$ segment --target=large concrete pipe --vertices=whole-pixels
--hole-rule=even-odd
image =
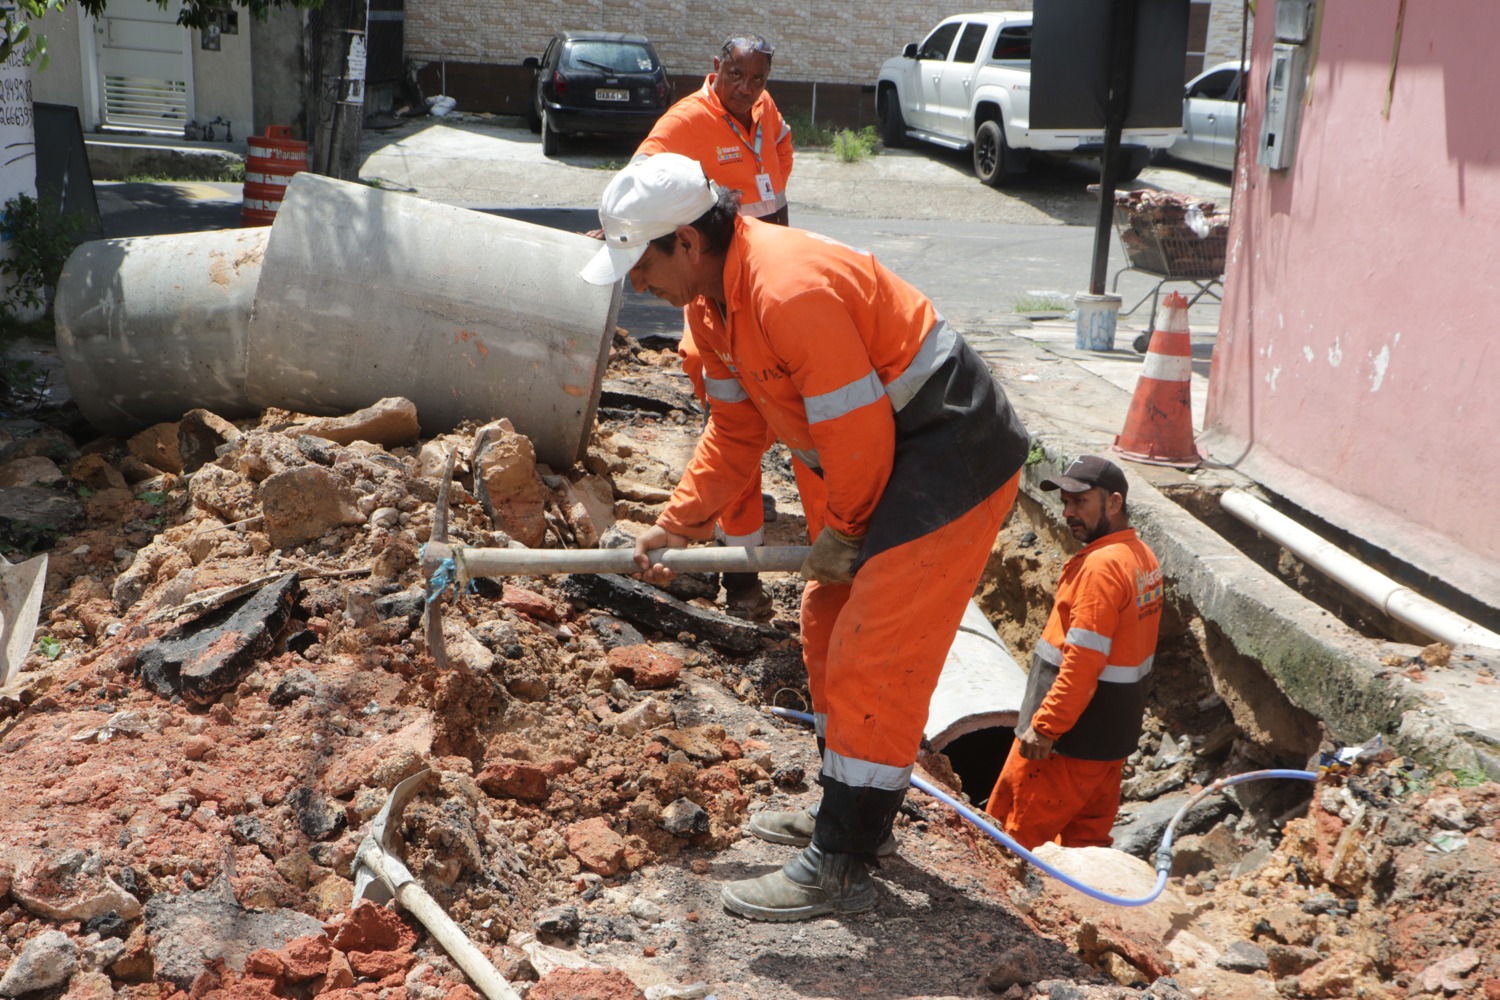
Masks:
[[[247,384],[252,402],[316,414],[342,413],[397,394],[415,402],[424,435],[446,430],[466,419],[506,418],[531,439],[542,462],[567,468],[582,455],[593,422],[621,298],[621,286],[597,287],[576,276],[600,244],[589,238],[301,172],[292,178],[273,227],[252,318]]]
[[[86,419],[103,433],[122,435],[162,421],[174,420],[190,409],[204,407],[231,419],[254,413],[245,385],[249,319],[267,243],[266,229],[237,230],[97,241],[82,244],[69,256],[57,286],[55,313],[58,346],[73,397]]]
[[[1025,690],[1026,676],[978,605],[970,601],[947,657],[937,686],[930,700],[928,720],[923,733],[934,750],[942,751],[957,738],[985,729],[1011,729],[1016,725]]]

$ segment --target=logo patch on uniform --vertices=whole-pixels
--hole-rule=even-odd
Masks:
[[[717,158],[719,163],[732,163],[741,161],[743,157],[743,152],[739,146],[716,146],[716,152]]]
[[[1137,572],[1137,606],[1143,608],[1163,600],[1164,593],[1162,570],[1158,567],[1148,572]]]

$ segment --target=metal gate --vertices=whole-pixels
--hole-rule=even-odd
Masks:
[[[103,126],[180,135],[192,111],[190,31],[176,23],[178,5],[172,4],[165,10],[153,0],[112,0],[95,24]]]

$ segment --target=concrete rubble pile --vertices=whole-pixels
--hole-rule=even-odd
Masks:
[[[721,725],[677,723],[680,671],[718,659],[709,645],[649,643],[631,622],[578,610],[548,584],[482,581],[443,610],[449,671],[435,672],[419,632],[425,592],[418,561],[449,452],[461,455],[450,495],[449,533],[475,546],[595,545],[620,516],[647,519],[667,493],[669,470],[597,435],[583,465],[554,474],[505,420],[419,442],[415,406],[397,397],[341,418],[311,418],[277,409],[235,424],[201,409],[122,441],[77,446],[55,430],[7,446],[0,474],[23,478],[32,508],[58,514],[43,498],[67,498],[66,517],[48,523],[68,540],[52,559],[40,649],[0,698],[5,813],[0,823],[0,995],[19,996],[74,980],[108,992],[110,980],[152,995],[161,982],[200,995],[240,976],[262,996],[351,989],[376,995],[392,985],[453,997],[471,995],[450,962],[412,953],[413,934],[390,912],[365,904],[349,916],[355,836],[395,783],[427,766],[441,772],[441,790],[407,810],[408,863],[513,978],[534,979],[546,960],[506,944],[554,922],[548,905],[685,848],[720,848],[739,834],[751,787],[803,783],[801,771],[776,770],[762,744],[729,740]],[[252,949],[226,931],[259,922]],[[768,646],[790,642],[784,631],[758,626]],[[568,937],[602,933],[574,916]],[[67,720],[60,732],[45,722],[51,712]]]
[[[627,953],[682,971],[711,949],[706,916],[642,889],[638,876],[676,864],[687,877],[716,881],[711,857],[739,841],[751,804],[812,791],[809,773],[773,747],[775,727],[750,707],[799,682],[794,582],[774,583],[780,617],[758,626],[719,613],[712,582],[683,580],[668,635],[559,579],[481,580],[438,603],[448,669],[436,669],[422,631],[429,588],[419,565],[450,455],[449,537],[475,547],[616,545],[650,522],[677,477],[667,439],[691,442],[696,415],[672,407],[646,421],[613,415],[572,468],[550,469],[505,419],[423,439],[416,405],[392,397],[344,416],[314,417],[275,408],[232,422],[201,408],[122,440],[79,441],[41,423],[8,431],[0,446],[6,545],[51,554],[39,641],[0,704],[0,997],[139,1000],[352,997],[467,1000],[478,995],[454,962],[402,912],[353,901],[352,865],[364,830],[399,781],[431,768],[439,778],[404,810],[405,863],[500,972],[530,999],[706,997],[709,988],[688,976],[642,988],[609,959]],[[1206,804],[1183,825],[1168,898],[1144,912],[1095,904],[1028,869],[927,798],[897,820],[906,860],[891,882],[963,885],[1011,935],[974,925],[974,941],[937,943],[951,962],[975,965],[975,990],[1009,998],[1366,997],[1500,997],[1500,787],[1452,774],[1429,774],[1386,752],[1307,791],[1252,784]],[[1154,721],[1130,764],[1117,851],[1043,852],[1091,883],[1136,891],[1167,818],[1214,775],[1269,765],[1208,700],[1199,708],[1222,723],[1205,733],[1174,735]],[[617,337],[615,358],[662,368],[673,361]],[[923,762],[940,784],[960,784],[942,755]],[[904,920],[890,932],[920,935],[922,920]]]

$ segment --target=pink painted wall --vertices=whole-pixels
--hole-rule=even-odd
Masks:
[[[1500,2],[1492,0],[1408,0],[1388,119],[1384,114],[1400,0],[1326,0],[1292,168],[1274,172],[1255,164],[1274,23],[1270,2],[1262,1],[1256,27],[1220,334],[1212,368],[1204,442],[1213,458],[1240,467],[1274,490],[1500,607],[1500,56]]]

